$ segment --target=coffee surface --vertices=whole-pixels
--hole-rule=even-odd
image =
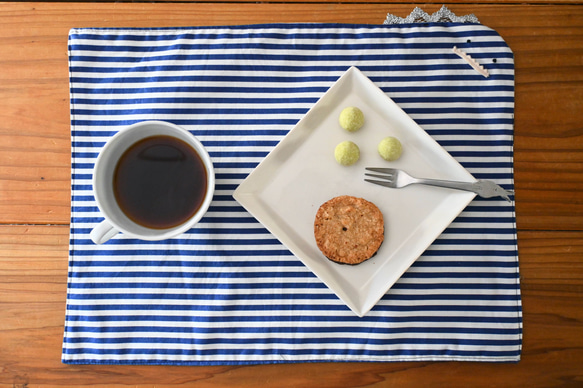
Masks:
[[[141,140],[135,143],[126,150],[118,162],[114,175],[113,189],[118,204],[127,217],[142,226],[154,229],[165,229],[174,227],[183,223],[193,216],[203,203],[207,186],[207,172],[202,160],[196,151],[186,142],[171,136],[153,136]]]

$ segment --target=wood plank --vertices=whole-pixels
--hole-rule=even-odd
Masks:
[[[544,20],[544,15],[531,15],[517,22],[517,27],[505,36],[515,53],[516,75],[515,122],[515,175],[517,191],[517,226],[522,229],[582,230],[583,225],[583,205],[581,201],[583,189],[583,130],[581,126],[583,98],[583,29],[579,28],[568,33],[561,23]],[[527,28],[531,33],[518,36],[513,31],[526,31]],[[571,18],[579,24],[583,22],[578,15]],[[564,15],[560,18],[567,22],[571,17]],[[530,26],[523,24],[526,20],[535,25]],[[543,28],[533,28],[538,24]]]
[[[583,265],[580,260],[583,250],[583,232],[521,232],[519,249],[524,318],[524,340],[522,360],[517,364],[499,364],[451,362],[445,369],[443,363],[318,363],[267,365],[247,367],[231,366],[178,367],[172,366],[117,366],[65,365],[60,363],[61,345],[65,315],[65,299],[67,274],[68,226],[0,226],[0,314],[0,363],[3,367],[0,384],[19,386],[49,385],[55,387],[74,387],[89,385],[97,387],[148,386],[189,386],[194,383],[201,387],[221,386],[240,387],[272,386],[285,387],[310,386],[317,380],[319,387],[343,387],[382,386],[417,387],[431,380],[432,386],[465,386],[470,380],[472,387],[532,387],[575,386],[583,380],[583,297]]]
[[[344,0],[340,1],[334,0],[286,0],[285,3],[340,3],[344,4],[375,3],[379,5],[393,5],[394,1],[380,0]],[[438,10],[444,3],[443,1],[433,0],[425,1],[421,4],[412,4],[411,8],[404,14],[397,14],[397,16],[403,17],[407,16],[414,7],[418,6],[430,14]],[[534,4],[573,5],[580,4],[580,0],[554,0],[550,1],[540,0],[529,0],[528,4]],[[452,8],[458,5],[472,4],[481,5],[486,2],[478,0],[449,0],[445,6]],[[199,0],[157,0],[157,2],[164,3],[199,3]],[[256,0],[223,0],[220,2],[235,4],[241,3],[256,2]],[[498,0],[496,4],[517,4],[512,0]],[[57,2],[61,3],[72,2],[77,2],[80,0],[46,0],[49,2]],[[95,3],[113,3],[117,0],[90,0]],[[265,3],[277,3],[280,1],[275,0],[262,2]],[[459,16],[464,14],[456,13]]]
[[[67,176],[70,162],[67,50],[67,33],[71,27],[138,27],[212,25],[305,21],[310,22],[381,23],[388,12],[405,16],[414,8],[409,4],[237,4],[194,4],[4,3],[0,9],[0,47],[3,53],[0,59],[0,94],[3,104],[0,121],[0,223],[68,223],[70,190]],[[583,222],[581,164],[583,160],[583,133],[581,128],[583,99],[583,6],[549,6],[456,4],[449,7],[458,14],[475,13],[483,23],[497,30],[506,40],[514,51],[516,60],[516,83],[515,148],[518,225],[520,229],[547,229],[580,230]],[[441,6],[433,3],[425,10],[432,13]]]

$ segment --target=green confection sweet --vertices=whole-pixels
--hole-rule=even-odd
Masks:
[[[399,159],[402,153],[402,144],[397,138],[389,136],[383,139],[378,145],[378,152],[382,158],[388,161],[393,161]]]
[[[335,158],[338,163],[344,166],[349,166],[357,162],[360,156],[360,151],[358,146],[354,143],[350,141],[343,141],[336,146],[334,153]]]
[[[350,132],[354,132],[360,129],[364,124],[364,115],[362,111],[357,107],[347,107],[342,110],[339,117],[339,123],[341,127]]]

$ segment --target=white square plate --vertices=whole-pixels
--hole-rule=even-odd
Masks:
[[[474,193],[417,185],[399,189],[391,189],[364,182],[365,167],[389,167],[402,168],[414,176],[474,182],[475,178],[453,158],[382,91],[356,68],[351,66],[306,114],[288,134],[240,185],[234,192],[234,198],[259,221],[314,273],[358,316],[364,316],[425,250],[475,197]],[[383,213],[385,221],[385,240],[375,256],[356,266],[341,265],[328,260],[317,247],[313,233],[314,217],[321,204],[338,195],[350,195],[363,198],[376,204]],[[358,131],[350,134],[338,125],[339,114],[346,106],[358,106],[365,114],[365,125]],[[334,148],[343,140],[351,140],[359,146],[362,155],[357,163],[347,167],[339,165],[334,159]],[[398,137],[403,146],[403,154],[399,160],[392,162],[384,161],[377,152],[377,144],[386,136]]]

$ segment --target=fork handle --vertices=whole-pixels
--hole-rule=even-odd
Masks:
[[[420,178],[416,178],[415,183],[446,188],[448,188],[460,190],[469,191],[479,194],[479,186],[475,185],[479,182],[463,182],[443,180],[433,179]]]

